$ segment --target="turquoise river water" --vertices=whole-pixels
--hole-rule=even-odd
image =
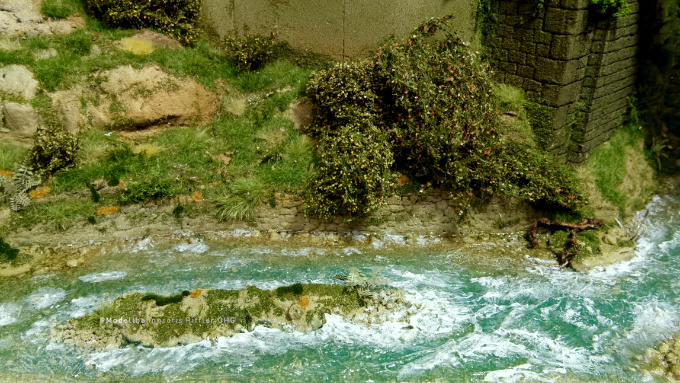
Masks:
[[[162,247],[146,241],[125,252],[100,257],[86,267],[70,273],[48,275],[2,285],[0,301],[0,376],[39,381],[183,381],[367,382],[400,381],[488,382],[553,381],[641,382],[654,380],[640,373],[638,356],[680,329],[680,197],[655,197],[648,207],[647,229],[632,260],[584,273],[559,270],[554,261],[532,258],[518,239],[487,244],[489,257],[471,256],[463,250],[434,250],[430,248],[386,246],[360,250],[352,247],[334,249],[230,246],[200,243]],[[127,292],[140,291],[168,294],[196,288],[240,289],[247,285],[269,289],[294,283],[336,283],[332,276],[344,272],[354,266],[367,272],[382,266],[382,275],[392,280],[389,286],[405,290],[406,299],[417,304],[418,311],[410,320],[416,331],[414,339],[403,340],[403,323],[394,321],[366,326],[328,315],[326,325],[312,333],[304,334],[261,327],[230,337],[167,348],[148,348],[132,345],[119,349],[98,352],[78,350],[50,339],[51,329],[73,317],[81,316]],[[513,256],[497,257],[498,245],[512,250]]]

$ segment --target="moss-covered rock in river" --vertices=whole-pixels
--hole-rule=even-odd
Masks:
[[[676,382],[680,380],[680,334],[677,334],[661,343],[655,348],[648,349],[644,356],[640,357],[643,364],[640,368],[643,372],[648,372],[655,375],[667,378],[669,382]]]
[[[130,293],[117,298],[109,305],[91,314],[69,320],[66,324],[55,329],[52,336],[56,339],[81,347],[100,349],[123,346],[127,343],[140,344],[146,346],[169,346],[192,343],[221,336],[229,336],[239,332],[252,331],[257,325],[289,331],[310,332],[321,328],[325,323],[325,314],[334,314],[365,323],[375,323],[391,309],[412,306],[399,298],[399,294],[383,293],[379,296],[365,296],[340,285],[306,284],[296,284],[273,290],[263,290],[250,286],[240,290],[195,290],[165,297],[154,294]]]

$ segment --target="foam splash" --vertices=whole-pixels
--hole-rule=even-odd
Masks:
[[[156,246],[155,245],[151,239],[151,237],[147,237],[140,240],[134,244],[132,248],[129,252],[131,253],[135,253],[148,251],[154,248]]]
[[[515,383],[524,380],[544,382],[549,382],[550,380],[543,379],[539,374],[529,370],[533,366],[530,364],[523,364],[512,368],[493,371],[488,373],[484,378],[484,382],[492,382]]]
[[[198,255],[199,254],[203,254],[209,250],[208,246],[202,242],[197,242],[195,243],[185,243],[174,246],[174,250],[178,252],[182,253],[186,252]]]
[[[122,279],[127,276],[127,271],[111,271],[107,272],[96,273],[85,275],[78,278],[80,281],[88,283],[96,283],[105,281]]]
[[[76,318],[81,317],[95,310],[99,306],[101,302],[101,298],[94,295],[89,296],[76,298],[71,300],[71,310],[68,315],[72,318]]]
[[[21,312],[21,306],[14,303],[5,303],[0,305],[0,327],[9,325],[16,322]]]
[[[38,309],[44,309],[64,300],[66,296],[66,292],[62,289],[58,289],[46,287],[42,287],[37,290],[26,298],[27,303],[29,303],[33,308]]]

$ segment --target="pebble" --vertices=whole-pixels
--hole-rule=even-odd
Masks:
[[[85,261],[81,258],[76,258],[78,259],[69,259],[65,262],[67,266],[72,268],[77,267],[83,264],[84,262]]]

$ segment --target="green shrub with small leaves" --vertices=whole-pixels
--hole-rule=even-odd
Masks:
[[[375,58],[376,69],[385,77],[381,91],[384,99],[390,102],[393,114],[388,116],[388,124],[394,138],[395,161],[397,168],[409,174],[421,183],[429,182],[463,192],[483,187],[490,166],[501,151],[497,137],[498,116],[493,107],[492,90],[487,68],[475,52],[448,31],[448,19],[433,19],[418,27],[404,42],[389,43],[380,48]]]
[[[499,162],[502,170],[497,183],[507,183],[497,189],[502,190],[507,190],[507,194],[518,196],[522,199],[547,210],[559,208],[577,211],[583,207],[586,202],[578,186],[575,173],[563,165],[554,163],[550,157],[540,151],[533,150],[526,143],[512,142],[506,142],[503,147],[503,154]]]
[[[78,139],[76,135],[66,131],[57,125],[49,124],[48,126],[39,126],[33,137],[34,144],[28,154],[28,164],[43,176],[48,177],[60,170],[74,166],[76,162],[79,145]]]
[[[275,33],[271,33],[270,36],[255,35],[246,37],[241,39],[229,37],[225,38],[225,45],[230,52],[232,58],[236,61],[237,67],[240,72],[248,72],[256,70],[273,59],[275,44]]]
[[[306,94],[314,108],[313,115],[314,120],[308,129],[312,136],[316,137],[351,123],[366,121],[376,124],[382,112],[382,106],[374,88],[377,82],[372,62],[365,61],[351,64],[339,64],[327,70],[317,72],[312,75],[306,89]]]
[[[350,124],[323,136],[318,142],[316,149],[319,159],[317,174],[311,185],[308,202],[313,211],[323,218],[339,215],[361,216],[369,213],[379,206],[392,190],[391,175],[390,168],[393,162],[392,152],[385,133],[368,121],[360,123]]]
[[[92,17],[112,26],[137,29],[150,28],[156,29],[173,36],[184,44],[191,44],[197,39],[198,33],[193,25],[200,13],[201,0],[150,0],[146,1],[124,0],[85,0],[85,8]]]
[[[320,216],[366,214],[379,205],[388,194],[390,169],[406,174],[418,183],[447,188],[459,204],[461,216],[465,213],[473,197],[495,196],[518,196],[528,201],[550,208],[579,209],[583,202],[574,179],[566,169],[527,143],[519,146],[498,134],[499,120],[487,67],[478,55],[449,31],[448,18],[433,19],[420,25],[404,42],[389,42],[380,48],[372,62],[337,67],[316,74],[308,83],[307,94],[315,105],[310,133],[318,139],[317,152],[320,164],[316,179],[313,183],[311,205]]]

